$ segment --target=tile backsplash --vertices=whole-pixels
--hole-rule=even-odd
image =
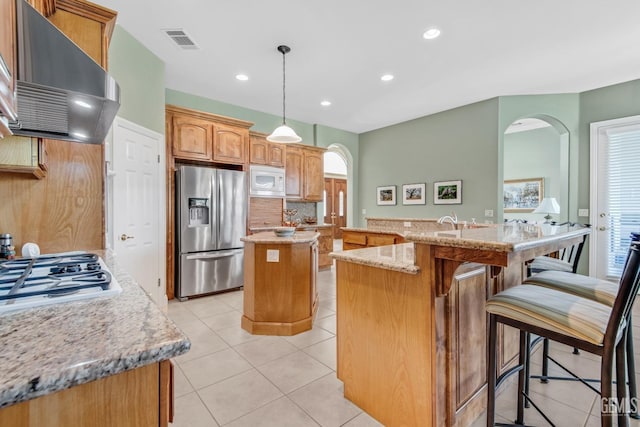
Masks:
[[[296,202],[286,201],[286,209],[297,209],[298,212],[293,218],[301,223],[303,222],[304,217],[317,217],[317,203],[313,202]]]

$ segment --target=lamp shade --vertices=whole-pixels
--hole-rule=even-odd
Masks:
[[[560,207],[558,203],[555,198],[543,198],[543,199],[539,206],[532,212],[535,213],[558,214],[560,213]]]
[[[285,124],[283,124],[275,129],[266,139],[271,142],[288,143],[294,143],[302,141],[302,138],[297,135],[294,130]]]

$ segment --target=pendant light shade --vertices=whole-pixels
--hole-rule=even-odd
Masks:
[[[282,53],[283,59],[283,118],[282,125],[278,127],[267,137],[267,141],[285,143],[295,143],[303,140],[297,135],[293,129],[286,125],[285,104],[286,97],[285,86],[286,81],[285,62],[285,56],[291,49],[285,45],[280,45],[276,49]]]

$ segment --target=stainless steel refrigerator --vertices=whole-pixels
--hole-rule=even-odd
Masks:
[[[245,172],[183,165],[176,172],[176,234],[177,238],[176,277],[177,281],[176,294],[179,299],[185,299],[191,296],[211,293],[239,287],[243,285],[243,243],[240,239],[245,236],[246,228],[247,196]]]

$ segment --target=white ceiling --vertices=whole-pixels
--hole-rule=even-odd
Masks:
[[[523,0],[459,1],[413,0],[388,1],[372,0],[179,0],[92,0],[119,12],[116,22],[166,63],[166,87],[280,116],[282,112],[282,56],[275,48],[280,44],[288,44],[292,50],[287,56],[287,118],[360,133],[497,96],[531,94],[574,93],[640,78],[640,1],[634,0]],[[199,46],[199,50],[181,50],[160,30],[181,27]],[[440,28],[443,34],[436,40],[424,40],[421,33],[433,26]],[[380,82],[380,75],[391,72],[396,78],[390,82]],[[246,73],[251,79],[242,83],[234,78],[237,73]],[[319,102],[325,99],[332,101],[331,107],[322,107]]]

